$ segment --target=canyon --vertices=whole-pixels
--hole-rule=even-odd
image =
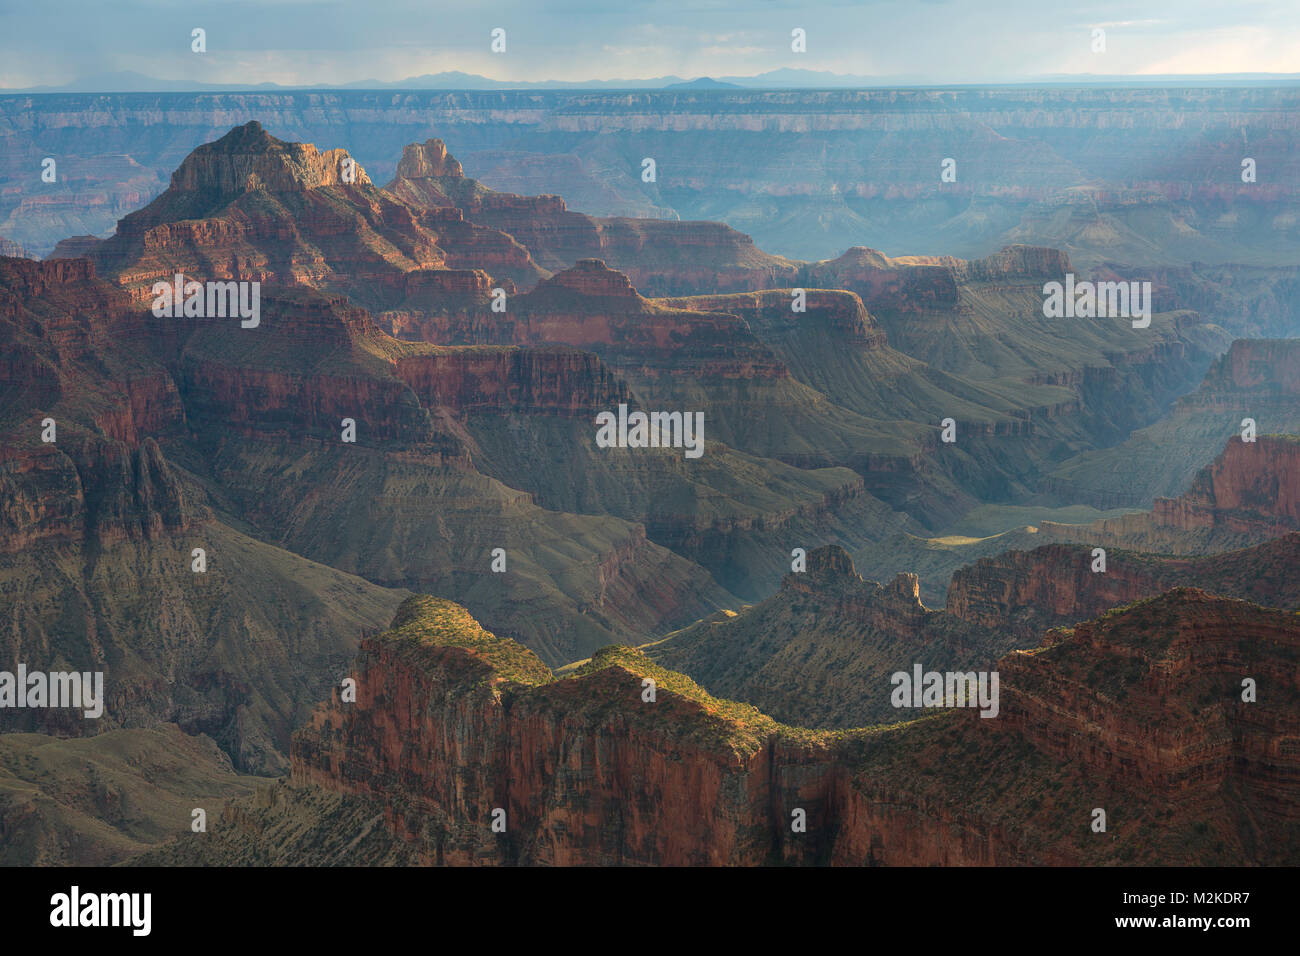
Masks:
[[[1185,557],[1110,549],[1105,572],[1095,572],[1092,547],[1078,544],[1048,544],[1029,551],[1006,550],[953,571],[943,609],[929,609],[920,600],[918,575],[904,572],[885,585],[862,579],[847,551],[832,545],[808,553],[806,570],[789,573],[776,593],[755,605],[717,614],[639,648],[654,662],[689,676],[712,694],[750,704],[784,723],[816,728],[854,728],[904,719],[889,698],[889,677],[922,661],[927,669],[962,672],[987,670],[1008,652],[1037,645],[1045,633],[1181,587],[1198,587],[1218,595],[1285,610],[1300,610],[1300,588],[1293,573],[1300,556],[1300,531],[1213,556]]]
[[[1294,265],[1295,88],[987,88],[923,90],[343,91],[4,95],[0,100],[0,135],[13,159],[0,182],[0,233],[43,255],[68,235],[108,235],[116,219],[151,198],[189,150],[248,120],[259,119],[277,136],[341,144],[380,182],[394,173],[404,146],[437,133],[483,181],[504,192],[559,195],[593,216],[722,221],[778,255],[814,260],[837,256],[850,246],[865,245],[899,254],[934,251],[940,236],[949,254],[978,258],[1012,242],[1055,247],[1082,263]],[[60,156],[65,178],[52,188],[38,179],[44,156]],[[1262,172],[1257,183],[1241,183],[1242,137]],[[647,155],[657,160],[657,182],[642,183],[639,162]],[[941,182],[940,161],[951,156],[958,161],[957,182]]]
[[[325,93],[312,121],[357,150],[283,140],[267,131],[303,126],[299,94],[230,94],[216,130],[204,95],[153,95],[118,106],[140,130],[154,128],[149,105],[179,96],[178,135],[140,145],[173,165],[109,164],[113,235],[82,208],[55,214],[21,189],[4,192],[0,231],[50,255],[37,262],[17,242],[0,248],[0,669],[23,663],[105,671],[108,702],[98,723],[50,710],[8,715],[0,744],[0,830],[21,834],[3,856],[10,863],[509,864],[1060,864],[1289,862],[1296,817],[1296,566],[1300,524],[1290,266],[1268,260],[1244,274],[1227,253],[1208,272],[1184,260],[1212,246],[1192,238],[1156,274],[1152,325],[1043,318],[1042,285],[1070,272],[1141,278],[1125,242],[1041,244],[1007,218],[957,255],[891,255],[855,241],[826,258],[790,259],[728,224],[669,217],[695,189],[674,177],[588,215],[556,195],[500,192],[464,172],[494,149],[501,176],[532,136],[572,149],[619,123],[640,155],[663,102],[727,156],[752,133],[775,132],[758,165],[792,161],[790,134],[865,137],[896,176],[916,142],[874,94],[637,94],[619,111],[584,93],[403,94],[381,136],[338,125],[375,94]],[[1207,137],[1243,97],[1284,130],[1286,97],[1273,91],[1193,92],[1163,99],[1097,91],[1091,120],[1032,134],[1044,100],[953,93],[1027,139],[1078,142],[1138,111],[1208,110]],[[889,701],[889,675],[921,661],[926,668],[1003,672],[1001,715],[900,713]],[[258,324],[155,315],[151,287],[176,275],[260,284]],[[597,416],[621,408],[701,414],[706,438],[698,458],[671,448],[601,447]],[[0,138],[118,149],[122,129],[108,123],[91,143],[76,97],[33,100],[27,129],[0,96]],[[1174,205],[1235,199],[1243,216],[1294,202],[1286,186],[1238,196],[1208,172],[1227,154],[1216,146],[1190,160],[1204,182]],[[898,191],[863,183],[846,207],[882,209],[935,200],[921,180]],[[908,96],[924,139],[974,135],[961,117]],[[1119,193],[1092,199],[1111,223],[1174,201]],[[1045,179],[997,199],[1023,212],[1065,202]],[[203,839],[186,839],[185,802],[200,799],[217,822]],[[1134,165],[1092,157],[1128,189],[1158,191]],[[1087,817],[1103,799],[1115,838],[1092,840]],[[862,108],[809,126],[805,106]],[[583,159],[610,169],[614,135]],[[1256,247],[1230,229],[1215,234],[1232,253]],[[1258,704],[1240,699],[1243,676],[1262,686]],[[1093,547],[1108,549],[1106,574],[1089,570]],[[1231,437],[1254,417],[1256,441]],[[431,103],[447,123],[427,129]]]
[[[482,630],[462,609],[443,601],[414,597],[401,606],[390,631],[362,643],[355,704],[334,697],[295,738],[292,776],[255,799],[230,804],[208,840],[177,840],[141,858],[148,863],[366,863],[611,865],[1021,865],[1203,861],[1281,863],[1294,853],[1287,835],[1300,812],[1292,738],[1297,730],[1295,663],[1300,641],[1295,616],[1189,589],[1177,589],[1052,637],[1042,648],[1002,658],[1004,718],[989,721],[961,709],[879,730],[830,735],[782,725],[753,708],[721,700],[629,648],[608,648],[573,675],[555,680],[527,650]],[[363,839],[344,846],[331,821],[377,811]],[[1243,703],[1237,693],[1247,671],[1270,690],[1271,702]],[[1088,827],[1099,803],[1108,813],[1103,836]],[[1098,668],[1111,675],[1100,687],[1087,676]],[[791,826],[802,810],[806,830]]]
[[[1253,443],[1230,437],[1214,459],[1186,481],[1180,495],[1156,498],[1147,512],[1120,508],[1092,521],[1070,522],[1047,520],[980,537],[923,538],[902,531],[880,545],[918,570],[922,594],[933,600],[943,600],[948,579],[960,568],[1007,552],[1036,550],[1053,543],[1075,546],[1055,551],[1056,556],[1068,560],[1054,584],[1077,579],[1082,567],[1090,566],[1094,548],[1171,556],[1216,556],[1288,536],[1299,527],[1295,518],[1295,492],[1289,477],[1296,466],[1297,442],[1295,434],[1259,435]],[[1130,459],[1128,474],[1134,478],[1151,472],[1149,462]],[[881,563],[870,548],[855,556],[873,569]],[[1213,560],[1197,565],[1198,573],[1214,578]],[[1173,466],[1180,458],[1171,452],[1163,457]],[[1112,579],[1097,576],[1098,585]],[[1098,513],[1086,507],[1083,513]]]
[[[1043,488],[1053,494],[1106,507],[1149,507],[1156,498],[1177,495],[1200,470],[1208,465],[1231,436],[1241,437],[1250,418],[1257,434],[1300,434],[1300,342],[1293,339],[1238,339],[1215,360],[1196,389],[1177,399],[1162,418],[1133,432],[1126,439],[1107,448],[1084,451],[1059,464],[1043,477]]]

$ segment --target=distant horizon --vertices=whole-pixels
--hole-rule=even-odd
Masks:
[[[670,75],[642,78],[519,81],[460,71],[450,71],[406,77],[397,81],[363,80],[341,83],[212,83],[189,80],[174,80],[128,71],[82,77],[58,86],[0,87],[0,94],[84,93],[89,94],[134,93],[298,91],[313,90],[347,92],[416,90],[458,92],[533,90],[615,91],[620,90],[708,92],[775,90],[878,89],[922,89],[1124,85],[1131,86],[1198,85],[1266,86],[1300,84],[1300,72],[1238,72],[1154,75],[1086,73],[940,82],[916,76],[845,75],[829,71],[784,69],[749,75],[703,75],[688,77]]]
[[[493,0],[477,5],[420,0],[374,0],[359,9],[342,0],[198,0],[181,6],[150,0],[119,0],[108,15],[95,0],[67,0],[57,5],[9,5],[0,42],[0,89],[16,92],[104,92],[85,84],[97,77],[152,77],[162,93],[179,84],[216,88],[393,88],[425,76],[460,75],[505,88],[624,88],[704,77],[747,85],[773,72],[833,77],[832,86],[973,86],[1035,83],[1051,76],[1092,83],[1134,77],[1292,76],[1300,70],[1300,23],[1291,4],[1273,0],[1228,6],[1209,0],[1147,0],[1139,16],[1122,0],[1078,0],[1063,6],[1016,0],[974,6],[947,0],[864,0],[855,4],[770,0],[630,0],[616,6],[588,0]]]

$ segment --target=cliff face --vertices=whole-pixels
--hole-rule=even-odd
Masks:
[[[0,257],[29,258],[36,258],[18,243],[4,237],[0,235]]]
[[[784,367],[738,317],[724,313],[671,309],[641,298],[626,276],[598,260],[585,260],[541,283],[533,292],[516,300],[521,335],[529,342],[556,342],[593,348],[618,365],[712,378],[776,379],[788,375]]]
[[[981,259],[965,260],[945,256],[936,258],[939,263],[953,270],[955,275],[963,281],[984,282],[1005,282],[1018,279],[1039,281],[1045,279],[1057,279],[1074,270],[1067,255],[1059,249],[1018,244],[1004,247],[998,252]],[[919,261],[927,261],[927,257],[914,257]]]
[[[1189,398],[1190,403],[1201,404],[1211,401],[1213,396],[1222,392],[1254,391],[1287,396],[1300,395],[1300,348],[1294,340],[1235,340],[1227,353],[1216,362],[1207,373],[1203,385],[1204,395],[1199,394]]]
[[[0,658],[7,667],[69,665],[106,672],[106,716],[99,722],[41,708],[5,718],[17,729],[75,735],[173,722],[188,732],[210,734],[240,769],[275,773],[286,764],[289,730],[356,648],[360,631],[387,621],[404,583],[420,580],[465,600],[558,663],[583,656],[620,633],[645,634],[710,613],[725,593],[694,565],[647,540],[642,526],[607,517],[545,512],[524,492],[487,477],[473,465],[479,450],[464,423],[472,414],[519,425],[560,420],[590,433],[590,415],[630,398],[627,388],[589,351],[509,347],[442,349],[396,342],[344,296],[305,289],[266,288],[258,327],[244,330],[232,321],[156,319],[82,260],[0,260],[0,335],[8,344],[0,364],[0,574],[13,583],[5,606],[13,625],[0,640]],[[483,585],[495,547],[508,547],[512,579]],[[345,417],[356,421],[355,444],[339,440]],[[192,568],[195,548],[205,552],[206,570]],[[327,559],[347,572],[317,564],[305,555]],[[58,439],[41,441],[52,418]]]
[[[628,273],[634,283],[648,295],[663,296],[732,291],[748,291],[792,285],[796,270],[795,261],[761,251],[750,237],[722,223],[705,221],[676,221],[653,219],[609,219],[600,222],[600,255]]]
[[[435,445],[445,456],[463,456],[463,432],[459,437],[428,413],[431,408],[459,413],[516,412],[532,416],[588,416],[630,400],[629,388],[595,354],[570,348],[501,346],[433,347],[400,344],[381,333],[372,317],[342,296],[294,290],[266,294],[262,324],[255,336],[246,332],[242,341],[225,330],[199,330],[185,341],[179,369],[191,415],[197,420],[224,417],[228,425],[253,431],[333,435],[346,416],[364,424],[357,443],[388,446]]]
[[[863,247],[853,247],[836,259],[811,264],[802,271],[800,277],[807,286],[846,289],[859,295],[869,309],[906,312],[955,306],[957,301],[957,275],[952,267],[937,260],[915,261],[911,258],[892,259],[874,250]]]
[[[70,545],[91,542],[108,546],[123,540],[152,539],[186,530],[204,513],[202,507],[194,508],[152,437],[133,447],[69,434],[60,448],[11,447],[1,459],[0,491],[5,495],[0,515],[0,553],[19,553],[42,544]]]
[[[322,153],[311,143],[286,143],[269,137],[258,122],[250,121],[216,143],[200,146],[191,153],[171,177],[171,188],[179,192],[212,192],[224,196],[261,188],[276,192],[341,185],[351,182],[363,185],[370,183],[370,179],[359,165],[354,167],[350,180],[345,175],[343,160],[350,158],[344,150],[329,150]]]
[[[1049,864],[1170,862],[1176,860],[1277,862],[1292,852],[1252,846],[1266,832],[1281,833],[1293,826],[1296,812],[1295,754],[1288,742],[1296,727],[1297,681],[1289,665],[1296,655],[1295,616],[1180,588],[1061,633],[1036,652],[1015,652],[998,662],[1005,719],[983,720],[968,711],[950,725],[925,721],[908,729],[914,748],[873,759],[876,793],[905,794],[918,787],[928,818],[956,818],[966,838],[940,848],[939,858],[952,862],[974,849],[979,861],[1007,863],[1030,858]],[[1245,676],[1280,695],[1267,706],[1242,700]],[[1096,807],[1106,811],[1106,834],[1089,831]],[[923,847],[936,826],[913,826]],[[962,770],[942,767],[959,750]],[[988,771],[1001,756],[1008,772]]]
[[[1043,664],[1026,654],[1013,655],[1000,663],[1006,683],[1007,731],[1020,734],[1040,752],[1097,773],[1120,775],[1135,787],[1184,788],[1227,794],[1239,786],[1249,803],[1271,823],[1294,818],[1300,808],[1294,783],[1299,761],[1286,741],[1300,726],[1300,714],[1289,708],[1300,690],[1291,664],[1296,652],[1294,614],[1264,611],[1244,602],[1223,601],[1191,589],[1180,589],[1122,612],[1081,624],[1043,652]],[[1241,700],[1244,676],[1272,689],[1280,698],[1267,708]],[[1086,667],[1108,659],[1117,665],[1091,680]],[[1280,653],[1254,656],[1272,642]],[[1123,677],[1125,667],[1142,675],[1135,681]]]
[[[166,368],[154,354],[135,352],[149,334],[146,318],[131,310],[125,296],[96,277],[92,264],[85,260],[34,261],[4,258],[0,263],[0,323],[7,345],[0,367],[0,384],[8,390],[2,404],[8,418],[0,460],[0,530],[0,552],[16,552],[43,542],[117,541],[184,529],[195,515],[155,440],[181,429],[184,417],[178,390]],[[170,346],[165,335],[154,344],[165,354]],[[47,420],[53,420],[52,442],[46,442]]]
[[[103,240],[96,236],[90,235],[62,238],[44,260],[89,258],[95,249]]]
[[[399,616],[393,640],[368,643],[358,664],[358,707],[321,710],[295,743],[293,783],[333,787],[342,779],[348,792],[378,798],[389,808],[386,823],[404,839],[420,844],[420,862],[454,865],[515,862],[561,865],[607,863],[707,864],[760,858],[768,847],[752,844],[754,828],[765,816],[761,758],[733,751],[724,737],[710,744],[692,724],[698,720],[726,734],[730,729],[693,701],[673,698],[655,706],[654,716],[638,719],[640,679],[618,667],[603,668],[578,681],[549,684],[549,672],[531,655],[485,634],[458,635],[453,646],[430,646],[427,625],[418,638],[405,633],[422,627]],[[421,614],[453,617],[460,609],[426,600]],[[494,834],[489,827],[495,807],[505,810],[506,833]],[[656,827],[668,813],[684,824],[665,833]],[[397,806],[386,786],[391,781],[410,795]],[[694,736],[675,746],[668,742],[674,727]],[[633,796],[635,781],[644,781],[644,791]],[[485,666],[484,657],[502,662]]]
[[[464,176],[460,163],[450,156],[444,143],[436,139],[405,147],[394,178],[384,190],[416,207],[457,207],[468,221],[511,235],[544,268],[560,272],[585,259],[602,259],[627,275],[635,286],[652,295],[753,290],[786,284],[795,275],[795,263],[757,250],[751,238],[721,223],[593,217],[569,210],[561,197],[553,195],[529,196],[493,191]]]
[[[1265,435],[1250,443],[1232,437],[1220,456],[1197,476],[1188,490],[1177,499],[1157,499],[1153,512],[1154,522],[1188,530],[1225,525],[1233,532],[1244,534],[1269,534],[1300,527],[1300,437]]]
[[[699,91],[345,91],[17,95],[0,104],[0,122],[17,156],[76,155],[79,180],[56,188],[15,170],[0,175],[0,232],[42,254],[67,234],[109,234],[117,218],[158,192],[189,148],[222,135],[231,125],[258,118],[280,137],[346,145],[378,182],[392,174],[405,144],[428,137],[430,120],[479,179],[509,193],[560,195],[592,215],[721,220],[753,235],[760,248],[810,260],[836,256],[852,245],[922,250],[945,234],[954,254],[974,256],[1013,242],[1072,249],[1082,266],[1104,260],[1148,263],[1153,243],[1163,249],[1162,260],[1184,264],[1250,262],[1290,269],[1296,260],[1293,236],[1257,225],[1296,211],[1295,92],[1281,88],[1056,89],[875,90]],[[1229,162],[1243,137],[1271,176],[1245,188]],[[608,249],[585,248],[544,268],[559,269],[589,255],[629,268]],[[659,163],[657,183],[641,183],[637,163],[651,142]],[[957,182],[940,181],[938,157],[961,159]],[[1112,149],[1117,128],[1132,138],[1124,156]],[[640,289],[653,291],[642,276],[632,276]]]
[[[949,256],[916,256],[889,257],[875,250],[860,246],[851,248],[838,258],[811,263],[800,270],[800,283],[810,286],[845,289],[857,293],[870,310],[910,313],[957,307],[959,285],[969,283],[1039,283],[1061,278],[1073,269],[1066,254],[1056,249],[1012,244],[992,255],[979,259],[967,260]]]
[[[1164,416],[1114,446],[1085,451],[1054,467],[1043,484],[1044,489],[1064,499],[1089,502],[1101,507],[1148,507],[1155,499],[1179,496],[1221,452],[1230,437],[1241,433],[1243,419],[1253,419],[1259,434],[1300,434],[1300,339],[1250,339],[1233,341],[1228,349],[1209,365],[1198,387],[1177,399]]]
[[[268,292],[262,299],[262,319],[257,329],[227,328],[209,321],[192,325],[176,364],[177,379],[184,394],[188,419],[212,441],[233,432],[337,440],[344,417],[358,422],[358,445],[423,446],[449,457],[463,454],[459,440],[433,419],[394,371],[394,356],[387,351],[392,342],[379,332],[369,314],[342,297],[300,289]]]
[[[593,353],[567,348],[522,349],[485,347],[468,349],[451,349],[407,355],[397,360],[394,373],[411,387],[422,403],[469,413],[514,411],[533,416],[593,417],[600,411],[631,401],[631,391]]]
[[[175,320],[160,320],[132,305],[124,292],[99,279],[85,259],[35,261],[0,259],[0,336],[7,344],[0,369],[0,574],[8,583],[4,610],[11,625],[0,638],[0,666],[101,671],[104,675],[104,713],[97,720],[57,707],[6,711],[6,729],[79,736],[173,723],[188,733],[207,733],[239,769],[273,773],[284,766],[295,708],[321,694],[335,668],[354,655],[360,629],[383,624],[402,596],[251,539],[232,528],[190,470],[199,459],[178,446],[204,413],[189,390],[180,354],[189,339]],[[215,414],[227,429],[242,415],[273,406],[274,383],[235,377]],[[112,854],[114,841],[101,832],[86,835],[90,845]],[[204,552],[204,568],[194,568],[195,548]]]
[[[463,171],[460,163],[450,155],[444,142],[439,139],[431,139],[421,144],[410,144],[405,147],[395,173],[395,180],[411,180],[434,179],[444,176],[458,178],[463,176]]]
[[[954,572],[948,591],[946,609],[952,616],[983,627],[1011,629],[1017,637],[1032,643],[1045,629],[1090,618],[1111,608],[1154,596],[1176,586],[1197,586],[1213,594],[1248,600],[1265,606],[1289,609],[1300,607],[1300,583],[1291,571],[1300,559],[1300,533],[1294,533],[1239,551],[1204,557],[1175,558],[1113,549],[1108,551],[1106,572],[1092,572],[1092,548],[1087,545],[1052,544],[1029,551],[1008,551]]]
[[[433,864],[555,863],[560,864],[1103,864],[1161,862],[1283,863],[1294,860],[1295,844],[1280,837],[1300,819],[1299,762],[1286,744],[1300,729],[1295,664],[1300,658],[1300,627],[1291,615],[1181,589],[1079,628],[1033,654],[1016,653],[1000,662],[1003,715],[989,720],[961,710],[883,730],[829,736],[780,725],[751,708],[719,699],[628,648],[608,648],[570,677],[553,681],[541,663],[511,642],[486,634],[454,604],[414,597],[401,608],[389,633],[366,641],[356,667],[357,701],[324,704],[294,742],[292,783],[268,802],[227,812],[207,845],[177,844],[162,858],[190,862],[310,859],[330,832],[314,814],[330,793],[380,809],[390,838],[378,859],[357,848],[333,862],[382,862],[398,845],[410,861]],[[1243,673],[1268,690],[1254,704],[1240,700]],[[1094,807],[1107,810],[1106,834],[1089,832]],[[806,813],[806,833],[790,827],[796,809]],[[655,681],[655,701],[642,698],[647,679]]]
[[[659,303],[673,308],[722,312],[739,316],[765,342],[774,346],[793,340],[805,342],[815,336],[834,341],[836,347],[862,351],[873,351],[887,348],[886,334],[868,313],[859,297],[851,292],[818,288],[805,289],[804,312],[795,312],[792,308],[792,290],[773,290],[748,294],[721,294],[659,299]]]
[[[1091,539],[1100,545],[1187,554],[1223,551],[1256,543],[1300,529],[1300,488],[1295,477],[1300,458],[1300,441],[1294,435],[1259,435],[1255,442],[1244,442],[1238,437],[1230,438],[1216,459],[1197,474],[1183,494],[1175,498],[1157,498],[1151,511],[1101,520],[1085,528],[1044,522],[1039,526],[1041,531],[1072,540]]]
[[[570,269],[565,270],[543,283],[537,291],[562,297],[566,292],[599,299],[623,300],[624,304],[633,303],[632,308],[641,308],[636,290],[627,276],[621,272],[608,268],[602,260],[592,258],[580,260]]]
[[[407,271],[432,268],[487,268],[504,280],[530,285],[544,274],[521,245],[501,231],[467,222],[456,209],[411,207],[392,194],[375,188],[362,168],[343,150],[319,151],[310,143],[288,143],[270,136],[255,120],[193,151],[173,174],[169,187],[148,206],[121,219],[114,236],[88,250],[105,274],[112,277],[140,301],[150,301],[152,285],[180,273],[198,281],[229,280],[302,284],[345,293],[364,306],[379,308],[400,303]],[[412,162],[432,164],[428,156]]]
[[[538,283],[533,291],[510,298],[505,312],[492,313],[481,282],[462,273],[423,273],[411,281],[413,288],[407,303],[421,304],[425,297],[438,308],[419,316],[392,311],[383,315],[394,334],[437,344],[470,344],[563,345],[592,349],[617,366],[717,377],[783,377],[787,372],[737,316],[715,311],[689,310],[641,298],[627,276],[597,259],[581,259],[576,265]],[[450,276],[465,276],[454,284]]]
[[[825,838],[787,845],[772,825],[774,802],[786,799],[814,808],[827,800],[829,755],[824,748],[766,739],[776,726],[760,713],[710,698],[681,677],[647,667],[659,679],[655,703],[641,701],[644,658],[624,648],[598,657],[576,678],[552,682],[540,662],[502,653],[489,634],[456,639],[454,645],[409,621],[399,614],[390,640],[368,643],[358,664],[358,704],[323,707],[296,741],[293,783],[373,798],[386,806],[386,825],[416,850],[419,862],[454,865],[491,863],[712,865],[814,860]],[[425,599],[421,617],[449,618],[458,610]],[[506,832],[495,835],[490,826],[494,808],[505,810]],[[399,800],[389,784],[402,788]]]

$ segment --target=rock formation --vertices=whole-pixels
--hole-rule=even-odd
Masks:
[[[446,146],[439,138],[405,147],[394,178],[384,190],[416,207],[457,207],[468,221],[508,233],[526,248],[537,262],[551,271],[561,271],[585,259],[601,259],[628,276],[636,287],[653,296],[699,292],[751,290],[786,284],[795,274],[794,262],[759,251],[750,237],[717,222],[683,222],[660,219],[599,218],[569,210],[561,196],[549,195],[529,197],[494,191],[463,175],[461,164],[448,154]]]
[[[1282,87],[1034,89],[848,90],[643,91],[556,90],[404,91],[324,90],[157,94],[62,94],[56,97],[13,97],[0,107],[9,155],[22,158],[0,176],[0,232],[42,255],[65,235],[110,233],[116,219],[157,193],[188,149],[223,135],[231,126],[258,118],[279,137],[346,145],[378,182],[391,175],[405,145],[429,136],[430,117],[472,174],[504,193],[564,195],[570,207],[593,215],[722,221],[753,236],[759,248],[802,259],[835,257],[854,244],[899,251],[934,251],[934,236],[945,236],[946,252],[968,258],[1013,242],[1067,249],[1081,268],[1103,261],[1211,266],[1250,262],[1242,272],[1294,269],[1295,235],[1266,225],[1296,213],[1295,91]],[[41,156],[69,154],[78,177],[55,194],[31,172]],[[1268,175],[1244,189],[1236,174],[1243,137]],[[585,256],[600,257],[626,272],[630,265],[611,252],[588,247],[544,268],[555,271]],[[638,164],[649,142],[659,163],[657,183],[641,183]],[[941,157],[961,159],[956,182],[940,181]],[[708,285],[672,292],[719,292],[719,286],[700,271]],[[1122,158],[1113,149],[1117,129],[1129,138]],[[645,276],[632,275],[637,288],[656,294]]]
[[[909,714],[893,707],[889,698],[891,674],[911,671],[916,662],[939,671],[985,669],[1018,644],[1010,630],[996,621],[972,625],[948,613],[928,609],[920,603],[916,574],[902,573],[886,585],[863,581],[846,550],[832,545],[807,553],[807,571],[788,573],[776,595],[734,614],[708,619],[642,648],[655,662],[691,677],[712,693],[748,703],[784,722],[818,728],[851,728],[904,720]]]
[[[716,698],[629,648],[608,648],[572,676],[557,680],[526,650],[484,631],[457,606],[423,597],[405,602],[388,633],[366,641],[357,664],[357,702],[334,698],[294,740],[292,781],[261,800],[228,808],[205,844],[182,840],[144,858],[148,862],[367,864],[393,859],[429,864],[569,864],[750,865],[768,863],[857,865],[1247,863],[1294,863],[1295,843],[1285,838],[1300,815],[1297,758],[1284,743],[1300,730],[1296,674],[1300,635],[1295,616],[1182,588],[1078,627],[1032,653],[1016,653],[1001,661],[1001,715],[991,720],[959,708],[887,729],[845,734],[814,733],[779,724],[752,708]],[[360,806],[380,810],[384,835],[345,848],[321,811]],[[1242,677],[1257,681],[1258,701],[1242,702]],[[1090,832],[1097,806],[1108,813],[1105,834]],[[790,826],[803,810],[806,833]]]
[[[1242,434],[1247,418],[1253,420],[1257,434],[1300,434],[1300,340],[1294,339],[1237,340],[1207,369],[1199,386],[1176,400],[1165,415],[1113,446],[1083,452],[1055,466],[1042,481],[1043,490],[1065,500],[1083,501],[1099,507],[1149,507],[1156,498],[1177,496],[1218,455],[1230,437]]]
[[[1300,529],[1300,487],[1296,480],[1296,469],[1300,462],[1300,439],[1293,435],[1259,435],[1253,443],[1231,437],[1216,459],[1200,471],[1182,494],[1174,498],[1157,498],[1151,511],[1101,520],[1086,528],[1043,522],[1040,532],[1073,540],[1092,540],[1099,545],[1188,554],[1207,553],[1238,548]]]
[[[161,840],[181,797],[166,789],[135,830],[119,807],[76,767],[97,733],[128,757],[104,764],[112,779],[173,771],[158,751],[180,733],[205,800],[248,792],[243,774],[291,773],[290,780],[226,810],[210,839],[145,857],[210,862],[636,863],[1277,863],[1294,857],[1296,658],[1294,562],[1300,524],[1294,439],[1266,434],[1293,412],[1298,368],[1285,340],[1241,342],[1211,365],[1225,334],[1178,302],[1140,333],[1124,323],[1044,321],[1041,283],[1072,268],[1063,252],[1018,241],[985,258],[889,257],[864,247],[809,265],[769,254],[723,223],[597,218],[570,211],[559,196],[503,194],[470,179],[439,139],[408,146],[383,190],[347,152],[280,140],[250,121],[181,158],[168,186],[103,240],[80,234],[42,262],[0,256],[0,587],[7,599],[0,668],[21,662],[105,671],[108,692],[103,723],[31,708],[10,723],[34,739],[1,741],[26,774],[0,801],[0,827],[30,834],[15,862],[117,861]],[[1039,521],[1038,539],[1076,543],[984,560],[957,578],[945,612],[924,607],[921,583],[946,553],[1023,546],[1031,529],[976,540],[939,531],[980,504],[1015,512],[1158,493],[1155,471],[1179,472],[1248,414],[1265,435],[1230,447],[1176,499],[1157,497],[1153,512],[1082,527]],[[890,676],[913,667],[1005,672],[1001,715],[899,713]],[[260,283],[258,321],[153,314],[152,285],[176,276]],[[622,408],[703,416],[700,452],[596,441],[596,415]],[[926,194],[918,182],[888,196],[867,182],[852,201],[868,206]],[[1126,460],[1146,425],[1173,460]],[[1100,800],[1114,813],[1109,838],[1091,842],[1087,817]],[[588,104],[555,121],[569,131],[610,118]],[[1085,557],[1096,544],[1110,548],[1109,577],[1092,576]],[[1208,369],[1202,388],[1162,419],[1164,405]],[[89,841],[60,848],[48,834],[62,825]],[[336,693],[348,672],[358,677],[356,701]],[[1260,683],[1258,703],[1239,696],[1245,677]],[[943,419],[957,422],[958,443],[939,440]],[[794,547],[807,551],[807,571],[789,571]]]
[[[36,258],[19,244],[0,235],[0,257],[29,258]]]
[[[123,284],[137,301],[150,301],[152,285],[178,273],[200,281],[220,279],[300,284],[345,293],[364,306],[379,307],[399,302],[406,273],[416,269],[486,267],[505,279],[530,283],[543,274],[522,246],[501,232],[467,223],[456,210],[416,210],[373,186],[363,168],[342,149],[320,151],[312,144],[281,142],[254,120],[193,151],[173,174],[169,187],[148,206],[121,219],[114,236],[88,250],[104,274]]]
[[[178,446],[193,418],[174,359],[176,331],[134,307],[121,291],[97,278],[87,259],[32,261],[0,259],[0,329],[9,345],[1,369],[3,424],[0,431],[0,555],[10,627],[0,639],[2,669],[62,665],[104,674],[104,714],[95,720],[64,709],[27,709],[6,714],[6,728],[77,736],[173,724],[190,734],[207,733],[242,771],[273,772],[283,767],[296,710],[332,683],[334,671],[353,655],[361,630],[380,626],[403,596],[280,550],[245,534],[173,453],[192,466],[195,460]],[[203,551],[203,569],[195,569],[195,548]]]
[[[1091,618],[1110,608],[1149,598],[1176,586],[1196,586],[1216,595],[1244,599],[1266,606],[1287,609],[1300,609],[1300,582],[1293,573],[1300,559],[1300,532],[1293,532],[1256,546],[1217,555],[1179,558],[1113,549],[1107,552],[1105,573],[1094,572],[1092,550],[1088,545],[1050,544],[1028,551],[1008,551],[956,571],[948,590],[946,611],[955,617],[980,626],[1012,630],[1020,639],[1032,642],[1048,628]]]

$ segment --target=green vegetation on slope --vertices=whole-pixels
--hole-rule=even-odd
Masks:
[[[489,665],[505,680],[527,685],[545,684],[554,679],[551,671],[531,650],[508,638],[500,638],[482,628],[466,609],[448,600],[417,594],[405,600],[398,609],[391,629],[385,636],[390,639],[420,645],[463,648],[471,651]]]

